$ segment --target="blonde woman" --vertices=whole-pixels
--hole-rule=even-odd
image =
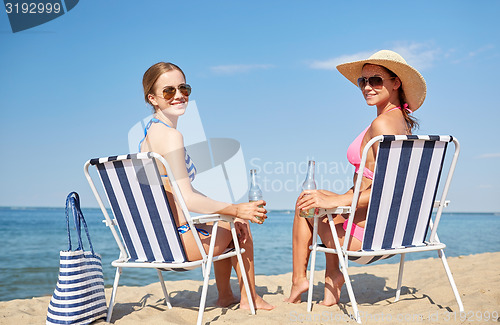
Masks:
[[[241,297],[239,301],[241,309],[249,309],[248,299],[253,299],[256,309],[270,310],[275,308],[255,293],[254,261],[253,256],[253,241],[249,228],[248,221],[259,223],[267,217],[265,208],[258,206],[266,204],[263,200],[249,203],[231,204],[213,200],[196,191],[191,185],[191,180],[195,178],[196,168],[184,148],[183,136],[177,129],[178,119],[185,113],[191,91],[191,87],[186,82],[186,78],[183,71],[176,64],[160,62],[148,68],[143,77],[143,85],[145,101],[153,106],[154,112],[154,117],[148,124],[145,130],[145,136],[140,145],[140,152],[146,152],[150,151],[158,153],[164,157],[171,168],[189,210],[193,212],[207,214],[218,213],[237,217],[235,224],[241,247],[246,250],[243,255],[244,265],[249,283],[252,298],[247,297],[242,280],[236,257],[219,261],[214,263],[215,278],[219,294],[217,305],[225,307],[238,302],[231,291],[230,282],[231,266],[235,269],[239,280]],[[194,236],[199,236],[207,252],[211,236],[211,226],[201,226],[196,229],[190,229],[180,209],[174,215],[188,260],[195,260],[201,258]],[[217,234],[214,255],[221,254],[224,250],[232,245],[232,238],[228,223],[221,222]],[[174,200],[163,166],[159,166],[162,175],[169,200]]]

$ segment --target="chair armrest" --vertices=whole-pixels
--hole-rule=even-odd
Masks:
[[[334,209],[319,209],[318,216],[321,216],[329,214],[346,214],[350,213],[351,209],[351,207],[349,206],[340,206]]]
[[[104,220],[101,221],[108,227],[113,226],[118,226],[117,220],[116,219],[112,219],[110,224],[105,218]]]
[[[235,217],[227,215],[215,214],[211,214],[207,215],[201,215],[192,217],[191,219],[194,224],[205,224],[211,222],[219,221],[234,222]]]
[[[439,207],[440,201],[438,200],[437,199],[434,203],[433,208],[437,209]],[[448,207],[448,206],[450,202],[449,200],[446,200],[443,205],[443,207]]]

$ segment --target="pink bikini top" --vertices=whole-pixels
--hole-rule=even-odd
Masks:
[[[370,124],[365,130],[360,133],[356,139],[352,142],[348,148],[347,153],[347,158],[350,163],[355,166],[355,172],[358,172],[360,166],[361,160],[361,147],[362,141],[366,133],[370,126]],[[365,167],[363,172],[363,176],[369,179],[373,180],[373,171]],[[413,112],[409,109],[407,103],[403,106],[409,113]],[[386,113],[396,109],[400,109],[400,107],[395,107],[384,113]]]

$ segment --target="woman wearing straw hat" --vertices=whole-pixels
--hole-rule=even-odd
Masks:
[[[388,50],[383,50],[373,54],[369,59],[341,64],[337,66],[338,71],[360,89],[367,104],[376,107],[377,116],[371,123],[353,142],[348,148],[347,155],[349,162],[354,165],[357,173],[361,160],[361,151],[371,138],[381,135],[411,134],[412,129],[419,125],[410,114],[421,106],[426,96],[426,85],[425,81],[419,72],[408,64],[399,54]],[[301,193],[297,200],[293,228],[293,265],[292,286],[290,296],[286,301],[293,303],[300,302],[301,294],[308,290],[309,283],[306,277],[306,273],[312,239],[312,219],[303,218],[299,216],[300,210],[307,210],[311,208],[335,208],[339,206],[351,206],[353,194],[353,188],[343,194],[338,194],[324,190],[307,190]],[[348,248],[352,250],[360,250],[364,229],[367,209],[370,193],[377,147],[373,146],[368,153],[366,167],[363,172],[360,196],[353,226],[351,239]],[[332,254],[326,254],[326,265],[324,299],[321,304],[329,306],[338,303],[341,289],[344,283],[344,279],[339,269],[338,258]],[[318,231],[322,241],[327,247],[335,247],[328,223],[328,219],[325,217],[320,220]],[[341,215],[335,215],[334,220],[341,243],[345,233],[347,220]],[[353,179],[356,183],[356,172]]]

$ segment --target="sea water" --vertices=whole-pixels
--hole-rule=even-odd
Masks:
[[[52,294],[57,281],[59,265],[59,250],[68,250],[68,240],[64,208],[18,208],[0,207],[0,301],[21,299]],[[447,257],[500,251],[500,214],[488,213],[444,213],[438,229],[440,240],[448,245],[445,251]],[[254,240],[255,270],[258,275],[274,275],[292,272],[292,237],[293,211],[270,211],[264,224],[251,224],[251,229]],[[95,251],[102,256],[105,286],[112,286],[116,269],[109,264],[118,257],[119,250],[110,231],[102,222],[103,217],[100,209],[81,209],[88,224],[90,234]],[[138,286],[146,285],[158,281],[156,270],[140,270],[124,268],[119,285]],[[185,279],[202,280],[201,268],[186,272],[163,272],[165,280],[181,280]],[[407,254],[407,260],[437,257],[437,252]],[[320,253],[317,259],[317,269],[324,269],[325,263],[324,254]],[[375,263],[397,263],[400,259],[396,257]],[[77,246],[73,231],[73,250]],[[84,237],[84,246],[87,251],[89,247]],[[349,266],[358,266],[355,262]]]

